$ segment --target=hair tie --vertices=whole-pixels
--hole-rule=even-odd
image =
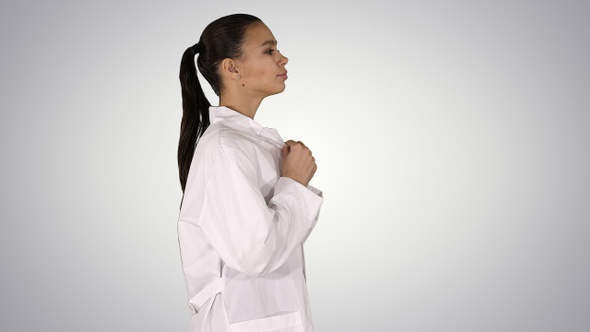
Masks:
[[[199,53],[199,44],[197,43],[195,44],[191,47],[194,53],[197,54]]]

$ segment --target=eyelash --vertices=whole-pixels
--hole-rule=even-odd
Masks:
[[[268,49],[270,50],[266,51],[267,54],[272,55],[274,51],[276,51],[280,53],[281,52],[275,49]]]

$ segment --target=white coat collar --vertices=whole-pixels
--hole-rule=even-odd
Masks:
[[[210,124],[223,121],[223,125],[224,125],[240,132],[248,132],[254,135],[274,142],[280,145],[284,145],[284,141],[281,137],[276,129],[272,128],[264,127],[252,119],[236,111],[224,106],[211,106],[209,109]]]

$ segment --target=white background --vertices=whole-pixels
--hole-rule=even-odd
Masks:
[[[57,1],[3,1],[0,8],[0,123],[1,171],[0,194],[0,331],[187,331],[189,320],[176,236],[176,221],[181,195],[177,177],[176,149],[181,113],[178,67],[184,49],[196,42],[205,25],[221,16],[237,12],[253,13],[265,21],[279,41],[279,47],[290,59],[287,91],[264,101],[255,119],[264,125],[277,128],[285,139],[301,140],[311,147],[320,167],[312,184],[324,191],[325,201],[318,225],[306,244],[309,286],[316,331],[590,331],[590,4],[585,1],[296,1]]]

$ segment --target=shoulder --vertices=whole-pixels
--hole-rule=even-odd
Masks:
[[[236,130],[226,125],[222,122],[218,122],[209,126],[203,135],[198,141],[196,155],[200,162],[206,161],[213,162],[226,161],[232,163],[240,163],[251,158],[247,157],[252,154],[253,144],[253,138],[245,133]]]

